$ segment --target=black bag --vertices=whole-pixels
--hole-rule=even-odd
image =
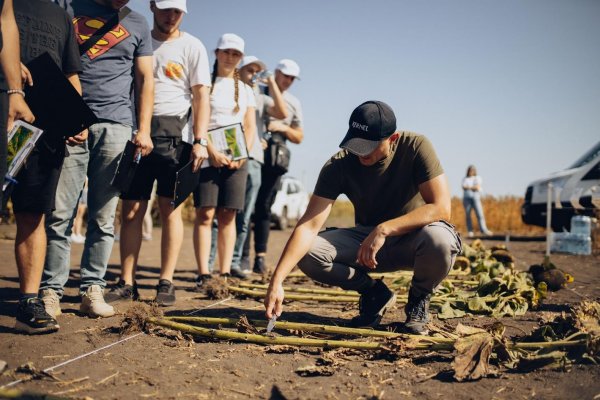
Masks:
[[[155,157],[174,164],[177,164],[181,154],[182,132],[189,118],[189,112],[185,117],[171,116],[153,116],[151,120],[151,136],[154,146],[153,150],[150,154],[151,157]]]
[[[289,165],[290,159],[290,150],[286,145],[284,141],[275,140],[272,136],[268,141],[268,145],[265,151],[265,165],[276,175],[283,175],[288,172]]]

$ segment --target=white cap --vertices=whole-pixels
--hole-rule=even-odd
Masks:
[[[174,8],[182,11],[187,14],[186,0],[153,0],[157,8],[162,10]]]
[[[257,57],[250,55],[251,56],[247,56],[243,57],[242,61],[239,67],[240,68],[242,68],[250,64],[256,64],[260,66],[261,70],[265,70],[267,69],[266,64],[261,61]]]
[[[295,77],[295,78],[299,78],[300,70],[300,68],[296,62],[290,59],[283,59],[281,60],[280,60],[276,68],[278,70],[282,72],[283,74]]]
[[[245,44],[243,39],[237,35],[232,33],[226,33],[221,36],[218,41],[217,48],[222,50],[227,49],[234,49],[244,53],[244,46]]]

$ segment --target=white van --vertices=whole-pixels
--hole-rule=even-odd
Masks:
[[[309,201],[309,195],[306,191],[301,181],[290,176],[284,176],[281,181],[281,185],[277,192],[274,202],[271,208],[272,220],[275,224],[275,228],[280,230],[288,228],[293,223],[297,221],[305,212]]]
[[[567,169],[552,174],[545,178],[534,181],[527,188],[524,203],[521,209],[523,223],[545,227],[547,210],[548,183],[552,183],[552,229],[557,232],[570,229],[571,216],[578,215],[594,216],[595,212],[600,209],[600,141]]]

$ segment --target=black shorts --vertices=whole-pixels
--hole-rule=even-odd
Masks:
[[[142,158],[137,168],[130,189],[121,195],[121,199],[126,200],[149,200],[155,180],[157,181],[157,195],[164,197],[173,198],[175,185],[176,172],[189,161],[192,147],[189,143],[182,142],[181,138],[163,137],[153,137],[154,150],[147,156]]]
[[[23,166],[15,178],[18,183],[14,185],[11,196],[13,204],[13,209],[15,213],[26,213],[45,214],[54,210],[55,206],[55,199],[57,187],[65,155],[64,150],[64,143],[53,145],[51,148],[44,139],[40,138],[34,149],[30,153]]]
[[[215,207],[239,210],[244,210],[245,200],[246,185],[248,173],[247,165],[245,162],[240,169],[232,170],[225,167],[219,168],[211,167],[203,168],[200,173],[200,182],[194,193],[194,205],[196,208],[201,207]]]

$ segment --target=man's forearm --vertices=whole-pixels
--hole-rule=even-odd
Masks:
[[[380,224],[375,228],[384,236],[400,236],[421,228],[431,223],[441,220],[450,220],[450,214],[443,209],[445,208],[435,204],[426,204],[400,217],[386,221]]]
[[[194,139],[208,138],[208,133],[207,133],[210,114],[210,102],[208,88],[203,86],[198,88],[194,87],[193,90],[192,106],[193,120],[193,133]]]
[[[284,249],[271,280],[273,285],[281,284],[289,274],[291,270],[295,267],[302,257],[308,253],[312,244],[318,233],[318,231],[306,225],[298,225],[294,230]]]
[[[290,126],[285,133],[288,140],[292,142],[293,143],[298,144],[302,142],[303,138],[303,129],[299,127],[295,128],[294,128]]]
[[[12,5],[12,0],[5,0],[4,6],[0,17],[2,36],[4,39],[2,50],[0,53],[0,63],[3,69],[7,84],[9,89],[22,89],[20,62],[19,33],[17,25],[14,17]]]
[[[153,111],[154,95],[154,81],[152,76],[143,75],[139,77],[138,104],[138,131],[150,134],[150,123]]]

